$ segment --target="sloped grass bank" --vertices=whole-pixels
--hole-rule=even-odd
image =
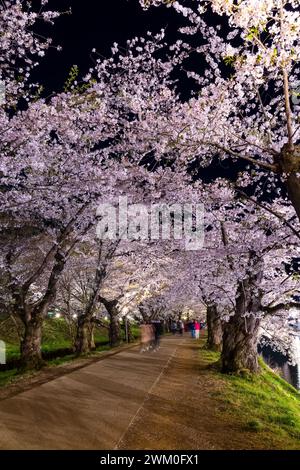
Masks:
[[[73,342],[72,333],[66,321],[63,319],[48,318],[45,322],[43,327],[42,350],[43,358],[48,361],[52,361],[58,358],[71,355],[73,351]],[[8,368],[14,368],[14,364],[17,366],[20,356],[20,340],[15,330],[2,328],[0,331],[0,339],[4,340],[6,344],[6,350],[7,364]],[[108,344],[108,331],[104,328],[97,328],[95,331],[95,341],[97,348]]]
[[[208,373],[212,374],[220,383],[220,388],[212,393],[213,397],[219,402],[218,413],[222,414],[222,420],[225,417],[237,419],[245,431],[250,431],[270,443],[270,448],[283,449],[300,449],[300,394],[297,390],[269,368],[264,362],[260,359],[261,372],[257,375],[251,375],[246,372],[240,376],[221,374],[213,365],[219,361],[220,357],[219,353],[211,352],[205,349],[203,340],[200,352],[201,362],[208,366]]]
[[[78,360],[73,351],[72,332],[64,319],[49,318],[45,321],[43,329],[42,354],[47,366],[58,366]],[[20,341],[14,325],[8,322],[0,324],[0,339],[4,340],[6,344],[6,351],[7,365],[0,365],[0,388],[13,383],[25,377],[30,377],[37,374],[36,372],[19,372],[18,367],[20,355]],[[97,356],[99,353],[110,350],[108,334],[108,329],[104,328],[96,328],[94,334],[96,350],[85,357]],[[138,326],[133,326],[132,331],[135,339],[139,337],[140,332]]]

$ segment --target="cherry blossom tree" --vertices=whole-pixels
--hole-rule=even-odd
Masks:
[[[87,114],[83,117],[82,111],[69,103],[66,95],[54,99],[51,104],[40,102],[31,105],[27,111],[21,112],[12,118],[2,143],[2,157],[1,162],[3,190],[1,194],[2,244],[2,267],[5,283],[3,287],[6,294],[8,308],[18,313],[25,326],[24,339],[21,350],[24,363],[37,366],[41,361],[40,347],[42,322],[46,315],[49,305],[54,301],[59,278],[74,247],[95,223],[95,212],[98,200],[110,193],[108,181],[113,179],[116,187],[119,176],[112,169],[114,165],[104,164],[101,156],[92,151],[95,140],[99,141],[100,123],[97,129],[97,138],[93,141]],[[102,128],[104,138],[111,133]]]
[[[35,87],[29,80],[36,57],[43,56],[51,41],[34,35],[32,28],[37,20],[53,21],[59,14],[55,12],[25,10],[23,2],[5,1],[0,8],[0,24],[4,24],[4,33],[0,39],[0,79],[5,81],[8,102],[0,111],[2,135],[0,146],[1,204],[1,305],[19,317],[25,326],[21,349],[23,366],[40,368],[42,326],[50,306],[62,300],[57,294],[63,274],[75,264],[82,273],[90,263],[84,299],[73,307],[81,309],[77,318],[76,349],[78,353],[88,352],[93,346],[93,319],[101,303],[110,315],[110,342],[115,345],[119,338],[119,320],[124,315],[124,305],[143,313],[166,315],[169,310],[201,301],[208,307],[209,347],[222,348],[222,367],[225,372],[234,372],[245,368],[258,371],[257,346],[262,326],[270,323],[266,315],[284,318],[285,310],[297,288],[297,278],[287,275],[287,268],[298,254],[300,208],[298,103],[294,92],[299,74],[297,63],[300,54],[298,1],[266,0],[221,1],[193,1],[190,8],[179,2],[141,1],[144,7],[165,3],[175,8],[189,24],[179,31],[198,40],[199,44],[180,40],[169,47],[164,32],[128,41],[126,51],[114,43],[111,58],[96,60],[96,64],[83,79],[73,84],[70,89],[47,100],[33,96]],[[96,209],[100,203],[111,202],[114,207],[117,197],[127,194],[132,202],[164,201],[170,203],[202,200],[206,206],[206,245],[202,251],[192,253],[181,251],[181,241],[153,242],[146,250],[143,243],[131,245],[115,240],[95,240]],[[246,163],[235,182],[218,181],[214,184],[191,183],[190,168],[211,166],[216,158]],[[194,80],[196,92],[187,100],[182,99],[173,74],[194,52],[203,62],[203,72],[188,70],[188,77]],[[218,28],[207,25],[206,10],[223,19]],[[28,102],[26,109],[11,108],[23,93]],[[129,285],[134,279],[138,286],[135,294],[128,298]],[[124,253],[133,252],[129,262]],[[17,37],[11,34],[19,24]]]
[[[174,113],[161,122],[161,154],[166,154],[169,148],[178,149],[177,161],[182,164],[209,166],[219,159],[239,163],[241,172],[234,186],[238,194],[265,211],[269,217],[277,217],[292,234],[299,238],[299,206],[299,132],[298,119],[299,103],[297,86],[299,86],[299,2],[282,0],[266,1],[245,0],[240,2],[214,0],[207,2],[199,0],[188,4],[178,1],[151,1],[140,1],[144,7],[166,4],[175,8],[183,17],[183,26],[180,30],[187,40],[180,39],[173,47],[177,50],[189,50],[191,54],[200,54],[197,63],[201,63],[201,71],[195,67],[188,72],[188,77],[195,80],[196,93],[180,106],[174,102]],[[236,292],[235,308],[243,310],[247,303],[253,311],[253,318],[257,317],[254,311],[260,312],[265,293],[255,287],[263,282],[265,269],[260,264],[263,258],[260,249],[258,259],[249,245],[248,267],[244,272],[244,279],[225,292]],[[226,327],[225,342],[233,338],[231,351],[241,338],[236,318],[232,316]],[[255,218],[252,225],[248,225],[247,239],[251,240],[256,231]],[[249,303],[245,298],[255,292],[256,300]],[[292,256],[294,242],[289,241],[286,246]],[[258,329],[255,321],[252,326],[256,337]],[[234,266],[233,272],[238,273],[242,267]],[[210,24],[209,17],[207,13],[214,19],[214,26]],[[289,254],[279,253],[283,260]],[[287,197],[293,206],[288,208]],[[246,313],[241,311],[240,322]],[[253,347],[253,358],[257,349]],[[227,334],[231,325],[233,331]],[[193,36],[191,43],[188,36]],[[279,235],[274,236],[274,243]]]
[[[189,8],[179,1],[171,2],[158,1],[140,2],[145,6],[165,3],[175,8],[190,23],[179,30],[184,34],[200,38],[200,45],[190,49],[200,55],[203,73],[198,70],[192,70],[187,74],[196,80],[200,92],[196,97],[183,104],[181,113],[176,107],[174,117],[169,120],[169,135],[173,145],[179,143],[182,158],[190,160],[197,158],[202,166],[209,165],[214,157],[250,163],[249,168],[241,177],[240,182],[243,186],[254,185],[257,189],[268,179],[267,188],[269,192],[281,192],[284,187],[299,219],[300,207],[298,155],[299,127],[298,123],[299,101],[298,97],[300,44],[299,39],[300,17],[298,0],[277,0],[269,1],[244,0],[239,2],[213,0],[209,2],[199,0],[192,2]],[[204,12],[209,12],[220,25],[212,28]],[[177,48],[188,47],[187,43],[180,40],[175,44]],[[168,123],[165,121],[164,140],[168,131]]]
[[[1,298],[8,311],[18,315],[24,324],[24,336],[21,347],[22,363],[27,367],[38,367],[42,364],[40,344],[43,321],[56,296],[59,280],[76,245],[84,240],[95,223],[96,208],[100,202],[106,202],[118,194],[125,194],[131,185],[142,188],[145,181],[149,180],[150,191],[157,190],[164,173],[162,169],[154,175],[144,169],[130,157],[139,144],[133,131],[127,132],[129,122],[138,121],[137,92],[133,85],[139,76],[133,64],[150,63],[140,83],[140,94],[154,101],[153,93],[157,82],[150,52],[156,47],[153,41],[147,47],[139,59],[132,52],[136,45],[134,40],[129,46],[128,56],[118,58],[117,64],[114,58],[97,62],[96,79],[85,77],[84,83],[47,101],[40,98],[29,103],[25,111],[17,110],[11,115],[5,108],[1,114],[3,129],[1,144],[1,206],[2,238],[1,267],[2,273]],[[17,56],[31,67],[33,63],[20,42],[21,50],[13,41],[12,35],[7,34],[7,44],[2,43],[3,50],[12,46],[12,52],[6,61],[10,66],[3,69],[8,81],[14,82],[14,62]],[[50,43],[39,39],[29,33],[24,38],[29,54],[41,56]],[[38,18],[35,14],[22,16],[22,2],[17,2],[11,18],[20,18],[24,30]],[[46,19],[53,19],[57,15],[40,11],[40,16]],[[159,88],[157,92],[158,102],[167,103]],[[3,7],[0,12],[5,19],[9,12]],[[156,70],[159,77],[162,73],[163,65]],[[95,299],[91,298],[90,316]],[[149,82],[152,78],[153,86],[149,89]],[[13,2],[7,2],[7,6],[13,7]]]
[[[39,5],[34,8],[31,3],[26,2],[22,0],[2,0],[0,7],[0,26],[1,30],[0,45],[0,80],[5,88],[5,106],[10,107],[18,103],[20,98],[29,99],[38,92],[39,85],[30,82],[31,71],[38,65],[38,59],[44,56],[49,47],[55,47],[59,50],[59,46],[52,46],[52,42],[51,38],[46,38],[36,33],[36,28],[39,22],[52,23],[62,14],[56,11],[46,10],[48,0],[41,0]]]
[[[222,192],[222,185],[218,184],[214,188],[210,186],[209,192],[215,208],[209,211],[207,220],[209,229],[206,246],[204,262],[199,265],[200,290],[206,301],[213,305],[222,321],[223,338],[222,365],[224,371],[230,372],[245,368],[257,371],[257,343],[260,335],[261,320],[267,316],[280,314],[284,317],[293,304],[299,308],[292,300],[292,295],[297,293],[299,288],[297,277],[288,273],[288,267],[292,265],[292,257],[298,257],[298,247],[299,239],[275,216],[267,218],[263,210],[258,210],[254,203],[252,207],[241,202],[234,202],[234,193],[227,190]],[[208,264],[205,260],[211,249]],[[204,276],[205,263],[207,265]]]
[[[258,369],[257,345],[262,337],[262,325],[269,325],[274,318],[275,325],[278,318],[287,319],[289,310],[293,307],[299,308],[299,304],[293,301],[293,296],[299,291],[298,280],[293,271],[289,274],[294,258],[298,257],[299,235],[294,232],[275,216],[267,217],[263,209],[258,209],[254,202],[250,205],[237,199],[234,190],[230,190],[225,182],[220,180],[213,184],[205,185],[198,182],[193,190],[205,201],[206,210],[205,215],[206,238],[204,248],[200,251],[190,252],[174,250],[172,268],[175,279],[170,291],[173,304],[192,305],[201,302],[207,306],[208,346],[219,351],[223,345],[222,360],[222,368],[224,372],[236,372],[242,369],[248,369],[255,373]],[[281,209],[287,219],[293,208],[284,205]],[[288,336],[288,328],[283,335]],[[291,348],[287,341],[286,348]]]

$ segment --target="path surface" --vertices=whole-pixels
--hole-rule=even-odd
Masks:
[[[143,403],[147,394],[162,374],[170,359],[178,347],[179,339],[166,338],[158,352],[139,354],[139,347],[127,350],[30,390],[10,398],[0,401],[0,449],[113,449],[125,433],[130,423]]]
[[[212,392],[217,384],[212,383],[199,361],[199,345],[189,338],[165,337],[158,352],[140,354],[138,348],[129,349],[10,398],[0,401],[0,449],[166,449],[202,449],[243,448],[246,437],[234,422],[222,422],[216,415],[217,402],[213,399]]]

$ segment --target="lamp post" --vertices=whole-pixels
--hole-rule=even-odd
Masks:
[[[125,332],[126,342],[129,343],[128,328],[128,321],[126,316],[125,319]]]

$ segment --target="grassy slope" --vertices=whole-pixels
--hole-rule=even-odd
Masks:
[[[72,349],[72,342],[67,323],[62,319],[48,318],[45,322],[43,328],[43,332],[42,351],[46,353],[51,353],[63,349]],[[0,328],[0,339],[4,340],[6,344],[7,360],[18,359],[19,357],[19,340],[14,328],[7,330]],[[96,328],[94,336],[96,343],[108,343],[108,330],[104,328]],[[139,337],[139,328],[133,325],[132,329],[134,337]],[[102,348],[102,344],[98,347]]]
[[[66,322],[62,319],[49,318],[44,322],[42,349],[43,352],[55,352],[55,350],[72,348],[72,342]],[[6,342],[7,360],[15,359],[19,359],[19,341],[17,335],[10,332],[7,335],[5,331],[1,331],[0,334],[0,338]],[[108,335],[107,330],[103,329],[102,330],[96,329],[95,334],[95,342],[108,342]]]
[[[273,448],[290,449],[300,449],[300,393],[274,372],[261,360],[261,373],[255,376],[251,375],[238,376],[221,374],[215,367],[208,369],[221,384],[220,390],[212,392],[214,397],[220,404],[222,416],[234,417],[240,421],[245,430],[260,434],[262,439],[267,440]],[[200,356],[202,361],[209,366],[219,361],[219,354],[201,349]]]
[[[45,322],[43,329],[43,336],[42,351],[46,353],[53,353],[54,358],[47,361],[47,365],[52,366],[58,365],[75,360],[75,356],[71,353],[66,355],[55,357],[55,352],[60,350],[72,348],[72,342],[66,322],[62,319],[49,318]],[[7,361],[19,358],[19,341],[14,328],[10,328],[6,330],[0,330],[0,338],[6,342]],[[95,354],[110,349],[108,342],[108,330],[104,329],[95,329],[95,342],[100,343],[95,352]],[[24,374],[19,374],[16,368],[6,371],[0,371],[0,387],[4,386],[15,381],[24,376]],[[139,330],[137,327],[133,327],[133,333],[136,338],[139,334]]]

